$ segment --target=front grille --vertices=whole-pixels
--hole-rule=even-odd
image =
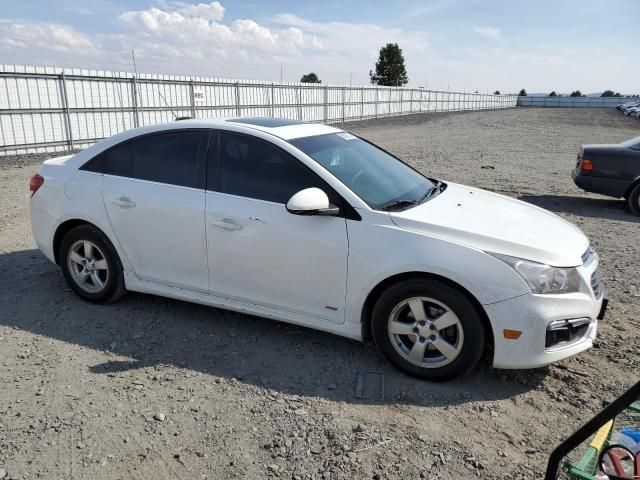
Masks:
[[[603,295],[604,289],[603,283],[602,276],[598,268],[593,273],[591,277],[591,281],[590,283],[595,297],[598,299]]]

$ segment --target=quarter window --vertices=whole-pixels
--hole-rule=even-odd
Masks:
[[[332,200],[332,192],[325,183],[312,171],[298,160],[284,151],[268,142],[245,135],[225,132],[221,132],[219,148],[219,169],[218,181],[210,182],[210,188],[225,193],[284,204],[296,193],[304,188],[317,187],[323,189]]]

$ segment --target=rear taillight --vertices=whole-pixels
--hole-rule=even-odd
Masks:
[[[580,167],[581,171],[586,172],[590,172],[593,170],[593,166],[591,161],[587,159],[582,159]]]
[[[41,175],[37,174],[35,174],[30,178],[29,185],[29,189],[31,193],[31,197],[33,197],[38,190],[44,183],[44,179]]]

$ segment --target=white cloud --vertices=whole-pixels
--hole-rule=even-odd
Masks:
[[[500,39],[502,33],[500,29],[493,27],[488,26],[482,27],[477,26],[472,30],[476,33],[482,36],[495,39]]]
[[[192,4],[186,4],[178,9],[179,12],[189,16],[200,17],[214,21],[219,21],[223,19],[225,9],[219,2],[215,1],[213,3],[207,4],[200,3],[196,5]]]
[[[232,58],[237,54],[250,57],[249,50],[257,58],[265,53],[276,54],[287,52],[296,55],[305,42],[301,31],[297,28],[271,29],[250,19],[239,19],[227,24],[216,21],[222,19],[224,9],[217,1],[208,5],[202,4],[196,5],[178,6],[171,10],[154,7],[146,10],[124,12],[118,17],[127,31],[125,38],[135,38],[136,49],[140,51],[140,58],[144,57],[145,52],[161,53],[164,49],[176,51],[180,55],[179,51],[184,51],[184,57],[199,57],[205,60],[218,60]]]
[[[13,48],[33,48],[47,51],[72,52],[78,49],[94,49],[94,42],[87,36],[67,26],[63,25],[48,23],[8,23],[2,22],[0,25],[0,43]]]

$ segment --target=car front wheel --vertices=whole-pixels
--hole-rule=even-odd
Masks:
[[[91,225],[81,225],[69,231],[64,237],[61,243],[59,259],[66,280],[75,293],[84,299],[96,303],[103,303],[115,301],[126,293],[122,266],[116,251],[107,237],[98,229]]]
[[[485,336],[481,318],[472,302],[459,290],[441,281],[429,279],[415,279],[395,284],[382,293],[374,307],[372,321],[372,332],[375,343],[386,358],[404,373],[424,379],[436,381],[445,381],[461,375],[472,369],[481,358],[485,345]]]

